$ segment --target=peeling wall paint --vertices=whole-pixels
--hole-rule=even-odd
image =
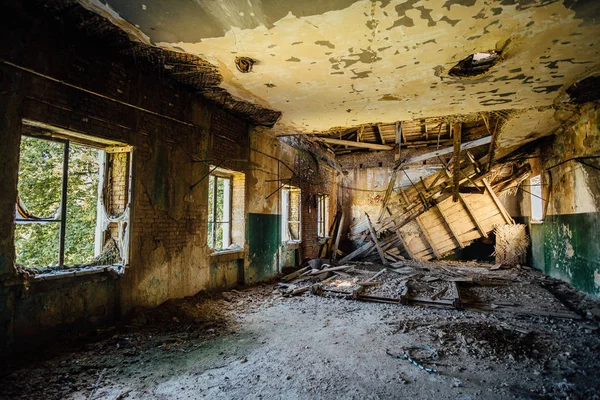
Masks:
[[[543,182],[550,190],[545,189],[543,196],[549,201],[547,214],[542,224],[530,224],[533,266],[550,275],[564,280],[587,293],[600,296],[600,280],[597,275],[600,270],[600,243],[597,236],[600,231],[600,172],[589,165],[600,166],[597,159],[581,159],[586,165],[573,158],[597,155],[600,150],[600,127],[599,123],[600,107],[599,103],[589,103],[553,137],[542,149],[542,168],[547,171]],[[524,207],[529,207],[529,201],[523,201]]]

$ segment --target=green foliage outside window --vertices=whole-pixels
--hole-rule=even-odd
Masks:
[[[67,189],[67,225],[65,239],[65,265],[71,265],[85,263],[93,259],[96,221],[97,195],[99,175],[98,150],[90,147],[70,143],[68,184]],[[58,218],[61,200],[64,143],[22,136],[21,145],[18,190],[21,201],[32,214],[41,218]],[[17,254],[17,263],[31,267],[44,267],[58,264],[60,223],[55,222],[17,224],[15,234],[15,242]]]

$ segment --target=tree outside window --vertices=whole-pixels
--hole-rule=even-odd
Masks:
[[[228,248],[231,243],[231,200],[232,178],[215,175],[209,175],[208,206],[208,245],[215,250],[222,250]]]

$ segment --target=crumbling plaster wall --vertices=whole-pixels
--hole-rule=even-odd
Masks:
[[[532,257],[533,265],[547,273],[571,283],[576,287],[593,295],[600,296],[600,243],[597,236],[600,231],[600,178],[598,158],[584,158],[600,156],[600,104],[596,102],[584,105],[569,122],[542,146],[543,196],[547,203],[547,212],[542,224],[529,224],[532,240]],[[529,215],[529,199],[522,202],[524,215]]]
[[[350,226],[362,220],[366,211],[372,220],[376,219],[379,214],[386,190],[392,175],[394,160],[393,152],[364,152],[340,156],[339,160],[343,170],[343,177],[340,187],[340,196],[343,209],[345,213],[344,232],[349,232]],[[353,250],[353,245],[345,235],[342,239],[341,249],[346,252]]]
[[[62,331],[87,330],[113,322],[134,307],[158,305],[168,299],[192,295],[202,290],[234,286],[246,275],[248,282],[259,280],[277,271],[277,265],[266,274],[255,271],[256,265],[247,264],[245,274],[243,253],[212,257],[206,242],[207,214],[207,178],[192,188],[208,171],[208,160],[248,159],[252,162],[226,161],[223,166],[246,174],[246,206],[252,213],[276,210],[277,198],[259,204],[277,183],[265,185],[256,179],[259,170],[271,171],[269,177],[277,175],[277,156],[294,160],[295,152],[291,148],[281,151],[274,147],[276,139],[261,139],[260,134],[248,135],[249,124],[215,106],[206,103],[196,95],[148,73],[139,70],[116,52],[97,44],[91,48],[85,38],[58,22],[32,18],[15,5],[11,12],[2,13],[2,22],[11,46],[2,46],[0,53],[0,106],[5,117],[0,124],[2,143],[0,150],[1,170],[0,233],[0,353],[48,341]],[[22,117],[96,138],[115,140],[134,147],[130,262],[124,274],[115,279],[103,273],[81,277],[62,277],[49,281],[25,280],[14,273],[14,214]],[[250,151],[251,141],[263,152],[260,156]],[[251,237],[246,246],[263,245]],[[29,69],[34,73],[8,65],[4,61]]]

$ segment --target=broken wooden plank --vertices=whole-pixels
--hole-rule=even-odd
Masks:
[[[450,281],[449,284],[449,288],[448,290],[452,299],[452,303],[455,308],[459,310],[465,309],[464,308],[461,298],[458,285],[456,281]]]
[[[346,214],[342,211],[339,222],[338,223],[338,228],[336,233],[331,256],[332,259],[337,259],[338,249],[341,237],[345,215]]]
[[[454,147],[447,147],[436,151],[413,157],[404,160],[400,160],[395,167],[397,170],[401,165],[406,164],[423,161],[442,155],[451,153],[454,151]],[[461,144],[460,149],[463,150],[472,148],[486,144],[490,143],[492,136],[486,136],[486,137],[471,141]]]
[[[486,172],[490,171],[494,161],[495,156],[495,152],[497,140],[498,130],[498,125],[499,119],[497,119],[496,122],[490,143],[489,149],[488,152],[488,161],[487,165]],[[489,131],[489,127],[486,123],[486,127],[487,125]]]
[[[310,275],[318,275],[324,273],[342,270],[343,270],[353,267],[349,265],[344,265],[346,266],[341,266],[325,268],[321,270],[316,270],[311,272]]]
[[[374,275],[366,280],[366,282],[371,282],[373,281],[387,271],[387,268],[384,268],[378,272]]]
[[[458,193],[460,182],[460,157],[461,147],[462,123],[454,123],[453,126],[453,198],[453,202],[458,202]]]
[[[377,221],[380,222],[386,209],[387,209],[387,205],[391,197],[395,183],[397,179],[397,170],[393,170],[392,174],[389,181],[380,211]]]
[[[355,295],[355,299],[364,301],[375,302],[393,304],[402,304],[401,300],[402,299],[377,296],[365,295],[360,294],[356,296]]]
[[[360,255],[371,248],[376,244],[372,242],[368,242],[362,246],[347,255],[340,260],[338,261],[341,263],[347,262],[351,260]]]
[[[318,137],[316,140],[325,143],[335,144],[347,146],[352,147],[368,149],[374,150],[385,151],[393,150],[394,146],[378,144],[354,141],[343,140],[331,138]]]
[[[292,273],[281,278],[282,281],[287,282],[291,281],[292,280],[311,269],[310,267],[306,267]]]
[[[386,265],[389,263],[388,262],[377,238],[376,233],[373,227],[368,214],[365,211],[365,215],[367,222],[369,231],[373,241],[375,244],[377,251],[378,252],[382,262],[382,264]]]
[[[488,180],[484,178],[482,181],[497,207],[500,212],[505,220],[507,224],[513,224],[515,223],[513,219],[508,214],[506,210],[492,189],[487,181]]]

